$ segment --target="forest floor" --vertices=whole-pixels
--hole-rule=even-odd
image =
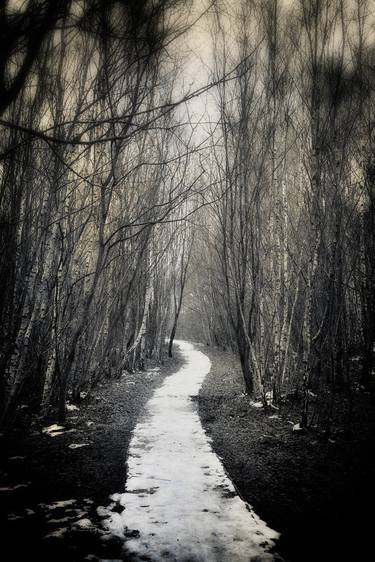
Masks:
[[[352,438],[340,433],[328,442],[312,432],[304,434],[293,432],[292,427],[298,420],[298,411],[291,409],[284,415],[275,416],[275,412],[266,412],[249,405],[249,398],[244,394],[240,367],[233,354],[204,346],[201,350],[211,358],[212,367],[202,386],[199,396],[199,411],[203,425],[213,442],[214,451],[221,457],[225,468],[240,494],[269,526],[282,533],[276,549],[285,559],[294,562],[358,562],[373,559],[366,554],[373,549],[372,543],[375,497],[375,406],[373,397],[360,394],[356,398]]]
[[[83,559],[95,548],[103,558],[113,558],[114,544],[107,545],[98,541],[94,546],[91,523],[95,524],[97,505],[108,505],[110,494],[123,490],[126,478],[125,459],[132,431],[153,391],[161,385],[164,378],[178,369],[183,362],[178,351],[173,359],[167,359],[160,369],[154,365],[149,365],[146,371],[132,373],[98,386],[90,397],[82,402],[77,410],[73,407],[69,412],[65,430],[44,432],[42,427],[26,427],[22,420],[10,436],[0,438],[0,513],[2,520],[2,558],[3,562],[34,559],[39,561],[70,562]],[[60,534],[64,540],[56,539]]]
[[[291,410],[283,416],[275,417],[251,406],[244,392],[239,365],[232,354],[208,347],[200,347],[201,351],[211,357],[212,367],[204,382],[198,398],[199,413],[204,427],[212,439],[215,452],[221,457],[226,470],[240,494],[266,523],[282,535],[276,549],[285,559],[294,562],[368,561],[367,548],[372,546],[373,509],[375,497],[375,442],[374,438],[375,405],[368,396],[358,394],[356,408],[358,414],[351,440],[342,434],[325,443],[314,433],[292,433],[292,426],[298,419],[298,413]],[[43,427],[27,426],[26,409],[20,411],[24,420],[9,437],[0,436],[0,514],[6,518],[2,526],[2,560],[13,562],[35,558],[40,561],[71,562],[96,559],[89,555],[93,552],[103,559],[115,559],[116,544],[105,544],[99,535],[93,540],[99,522],[96,509],[99,505],[107,506],[110,494],[123,490],[125,485],[125,460],[133,428],[142,415],[147,401],[168,375],[174,373],[182,364],[182,357],[177,353],[173,360],[167,360],[159,371],[151,364],[145,372],[134,373],[99,386],[91,396],[79,405],[79,411],[71,407],[64,430],[43,432]],[[61,532],[64,540],[55,539]]]

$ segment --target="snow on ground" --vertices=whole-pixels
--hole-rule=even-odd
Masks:
[[[29,486],[32,483],[30,482],[25,482],[27,483],[23,483],[17,484],[13,486],[6,486],[0,487],[0,492],[9,492],[14,491],[21,488],[25,488]]]
[[[66,405],[66,410],[70,412],[75,411],[79,411],[80,409],[79,407],[75,405],[68,402]]]
[[[99,508],[98,513],[105,517],[102,524],[111,534],[122,538],[126,536],[125,551],[134,555],[134,560],[150,559],[155,562],[177,560],[181,562],[227,562],[272,561],[275,557],[270,553],[278,534],[267,526],[237,494],[219,459],[213,451],[209,440],[203,429],[191,398],[197,396],[201,385],[210,368],[209,358],[187,342],[177,342],[185,360],[185,365],[176,373],[167,378],[148,403],[144,419],[136,426],[129,449],[126,491],[122,494],[113,494],[112,500],[125,507],[123,511]]]
[[[65,427],[61,425],[55,424],[53,424],[49,426],[42,429],[42,433],[49,435],[53,437],[57,435],[61,435],[64,431],[65,433]]]
[[[76,499],[69,499],[67,500],[63,500],[57,501],[51,504],[39,504],[39,508],[40,507],[47,510],[52,510],[65,508],[73,506],[77,501]]]

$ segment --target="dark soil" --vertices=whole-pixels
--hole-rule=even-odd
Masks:
[[[20,411],[18,426],[11,434],[0,438],[1,457],[0,464],[0,512],[4,520],[1,527],[4,538],[1,559],[5,562],[27,560],[73,562],[85,559],[97,560],[93,553],[102,558],[115,558],[116,545],[106,545],[95,530],[81,529],[73,524],[80,519],[88,519],[96,526],[96,508],[100,505],[108,506],[110,494],[124,490],[126,475],[125,459],[133,428],[141,415],[147,401],[166,376],[176,371],[183,362],[177,353],[175,358],[167,360],[158,372],[145,371],[126,375],[120,379],[109,381],[99,386],[91,396],[79,405],[79,410],[69,412],[65,428],[75,430],[55,437],[46,434],[35,423],[30,427],[26,408]],[[70,505],[51,509],[46,508],[57,501],[76,500]],[[62,538],[44,538],[60,528],[68,529]],[[71,449],[69,444],[89,444],[81,448]]]
[[[239,365],[233,355],[216,349],[204,348],[212,362],[212,369],[205,381],[199,397],[199,410],[204,426],[212,438],[214,447],[240,494],[270,526],[282,533],[277,550],[287,560],[294,562],[339,562],[347,561],[360,562],[373,559],[367,555],[372,533],[375,477],[374,450],[375,409],[368,396],[358,395],[356,401],[357,415],[352,438],[337,434],[331,442],[323,442],[316,433],[298,434],[292,432],[292,424],[299,420],[292,408],[284,417],[270,419],[271,412],[265,413],[251,406],[248,398],[244,393]],[[98,387],[94,394],[79,405],[79,411],[70,411],[66,428],[75,431],[54,437],[42,433],[42,426],[31,425],[26,409],[20,409],[19,425],[8,437],[1,437],[0,490],[0,513],[4,516],[2,554],[3,562],[36,559],[40,562],[69,562],[120,558],[121,544],[103,542],[96,529],[100,527],[96,507],[109,504],[109,494],[124,490],[126,475],[125,459],[132,431],[154,389],[160,385],[165,377],[179,368],[182,360],[178,357],[165,363],[159,372],[135,373]],[[93,529],[83,529],[76,526],[78,520],[92,521]],[[62,538],[44,538],[60,528],[67,529]],[[57,506],[52,510],[47,507],[65,500],[75,500],[69,505]],[[69,444],[89,443],[84,448],[70,449]],[[25,484],[10,491],[5,489]]]
[[[375,408],[370,396],[358,395],[355,400],[355,416],[351,438],[342,432],[329,441],[325,441],[313,432],[302,434],[291,431],[294,423],[298,422],[298,409],[278,418],[269,418],[277,412],[265,412],[250,405],[249,398],[244,394],[240,368],[234,355],[206,347],[203,350],[212,360],[212,368],[204,383],[199,396],[199,411],[203,425],[212,438],[214,449],[220,456],[228,473],[241,495],[270,526],[282,533],[276,549],[285,559],[295,562],[360,562],[372,559],[367,553],[372,542],[375,477]]]

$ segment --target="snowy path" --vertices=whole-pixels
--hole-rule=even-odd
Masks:
[[[114,494],[113,499],[125,507],[121,514],[111,511],[105,524],[112,534],[122,537],[127,528],[126,552],[134,554],[134,560],[193,562],[229,562],[270,561],[275,559],[269,552],[278,534],[269,528],[238,496],[220,461],[212,449],[209,440],[202,427],[191,397],[197,395],[210,366],[209,358],[187,342],[177,342],[185,360],[185,364],[179,371],[167,378],[148,403],[144,420],[136,426],[129,450],[126,491],[122,494]]]

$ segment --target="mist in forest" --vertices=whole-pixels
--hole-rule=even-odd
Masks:
[[[339,431],[353,435],[360,397],[372,401],[375,370],[375,14],[371,0],[107,0],[7,0],[0,5],[0,413],[2,432],[13,431],[26,415],[30,425],[67,421],[67,405],[78,404],[99,386],[146,369],[151,360],[160,364],[173,355],[175,337],[196,342],[203,348],[226,350],[238,358],[244,394],[267,413],[281,413],[293,399],[296,431],[315,431],[328,442]]]

